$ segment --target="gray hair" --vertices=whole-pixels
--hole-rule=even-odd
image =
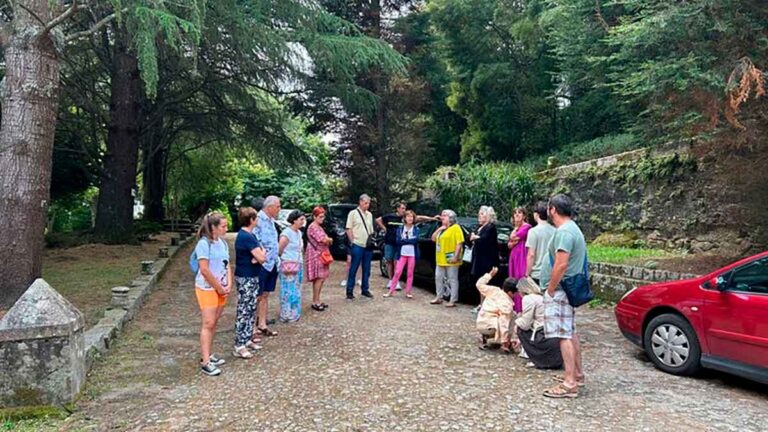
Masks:
[[[271,195],[267,197],[264,200],[262,207],[263,209],[266,208],[274,206],[279,205],[280,201],[280,200],[277,196]]]
[[[361,194],[359,198],[359,201],[366,201],[370,202],[371,200],[370,196],[366,194]]]
[[[488,219],[488,223],[493,223],[494,225],[497,221],[497,217],[494,208],[490,206],[481,206],[479,210],[479,213],[484,214],[486,215]]]
[[[448,216],[450,225],[453,225],[457,223],[457,215],[454,211],[449,209],[444,209],[441,214]]]

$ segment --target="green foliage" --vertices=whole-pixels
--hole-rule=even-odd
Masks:
[[[427,180],[427,187],[435,191],[441,207],[453,209],[460,215],[474,215],[482,204],[493,206],[499,218],[506,220],[511,218],[512,210],[519,205],[528,205],[534,197],[534,186],[533,173],[528,167],[505,163],[495,163],[481,164],[472,163],[462,166],[441,168]]]
[[[550,169],[559,166],[567,165],[633,150],[642,146],[642,141],[631,133],[604,136],[590,141],[572,143],[561,147],[553,153],[528,159],[524,162],[531,165],[536,170]]]
[[[90,230],[92,227],[92,218],[95,201],[98,195],[98,190],[92,187],[82,192],[70,194],[54,199],[48,209],[48,233],[57,233],[84,230]]]

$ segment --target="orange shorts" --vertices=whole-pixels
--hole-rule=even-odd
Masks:
[[[227,300],[227,296],[223,296],[214,290],[204,290],[196,286],[195,291],[200,309],[204,309],[221,307],[225,305]]]

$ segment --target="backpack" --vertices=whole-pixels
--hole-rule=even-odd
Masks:
[[[191,270],[196,275],[199,271],[199,262],[196,251],[197,248],[194,248],[189,258],[189,266]],[[210,253],[210,242],[207,242],[207,238],[206,241],[209,248],[209,255]]]

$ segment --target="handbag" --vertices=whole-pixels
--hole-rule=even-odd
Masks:
[[[578,307],[589,302],[594,298],[594,294],[591,289],[589,278],[588,260],[585,254],[584,264],[582,272],[576,275],[568,277],[564,277],[560,282],[560,286],[566,294],[569,303],[573,308]],[[550,263],[553,268],[554,266],[554,259],[550,254]]]
[[[280,266],[280,272],[284,274],[297,274],[300,268],[301,262],[297,261],[292,261],[282,260]]]
[[[335,260],[330,252],[327,248],[320,253],[319,258],[320,261],[323,265],[328,266]],[[320,249],[319,245],[312,239],[311,235],[307,231],[307,239],[316,251]]]
[[[362,222],[364,226],[366,232],[368,236],[366,242],[365,249],[370,250],[375,250],[377,247],[376,241],[374,237],[373,237],[367,227],[367,224],[365,223],[365,219],[363,215],[358,208],[357,211],[360,216]]]
[[[328,250],[324,250],[319,256],[320,262],[324,265],[328,266],[332,263],[333,263],[334,259],[330,252]]]

